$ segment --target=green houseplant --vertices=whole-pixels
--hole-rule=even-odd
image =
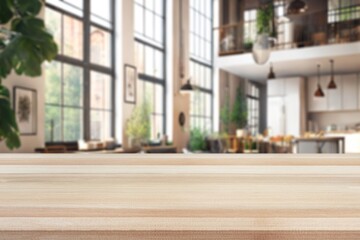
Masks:
[[[44,21],[37,17],[43,6],[44,0],[0,0],[0,26],[7,26],[5,27],[0,27],[0,117],[0,140],[4,141],[9,149],[19,148],[21,144],[15,114],[11,107],[10,94],[9,90],[2,84],[2,80],[7,78],[13,70],[18,75],[24,75],[32,77],[40,76],[42,73],[42,63],[46,61],[52,61],[58,53],[58,49],[53,37],[46,29]]]
[[[222,132],[225,133],[229,133],[231,121],[231,117],[230,100],[228,95],[227,95],[225,100],[225,104],[221,107],[220,114],[220,118],[222,125]]]
[[[192,152],[198,152],[205,151],[206,149],[206,139],[207,133],[201,129],[196,127],[190,131],[190,135],[189,148]]]
[[[150,139],[151,130],[151,126],[150,119],[151,109],[150,105],[148,101],[144,100],[141,104],[135,107],[131,115],[131,116],[127,122],[126,131],[127,136],[129,137],[130,143],[133,148],[134,144],[135,146],[140,145]]]
[[[261,4],[260,7],[257,12],[256,24],[257,26],[257,33],[260,34],[268,34],[272,37],[276,37],[275,25],[274,16],[275,12],[274,11],[274,5],[272,1],[268,1],[268,2]]]
[[[248,115],[247,100],[245,94],[240,87],[237,88],[235,103],[234,101],[233,109],[231,113],[231,121],[236,125],[237,129],[242,130],[247,127],[248,121]]]

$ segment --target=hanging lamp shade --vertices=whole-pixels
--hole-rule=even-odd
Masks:
[[[330,60],[331,66],[331,77],[330,82],[328,86],[328,89],[337,89],[337,86],[334,79],[335,79],[334,72],[334,60]]]
[[[315,93],[315,97],[325,97],[325,95],[322,89],[320,84],[318,84],[318,87]]]
[[[191,93],[193,90],[193,86],[191,84],[190,78],[184,85],[183,84],[180,90],[180,91],[182,94]]]
[[[271,62],[270,71],[268,75],[268,80],[272,80],[276,79],[276,75],[273,69],[273,65]]]
[[[320,83],[321,77],[320,69],[321,67],[322,66],[318,65],[318,82],[317,89],[314,95],[316,96],[314,97],[320,97],[318,98],[325,97],[325,95],[323,91]]]
[[[296,15],[304,13],[308,10],[308,6],[306,2],[303,0],[292,0],[288,6],[287,9],[287,15]]]

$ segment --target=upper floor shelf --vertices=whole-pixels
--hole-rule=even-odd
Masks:
[[[305,14],[293,16],[286,16],[286,1],[274,0],[274,21],[277,34],[276,41],[273,47],[276,50],[292,49],[316,46],[355,42],[360,41],[360,1],[356,0],[330,0],[308,1],[309,5],[309,11]],[[249,7],[246,0],[227,0],[229,1],[222,0],[222,6],[220,6],[220,27],[217,29],[219,38],[219,56],[233,55],[247,53],[252,51],[253,44],[256,39],[257,33],[257,13],[256,6]],[[232,2],[236,7],[231,6]],[[223,16],[228,13],[230,16]]]

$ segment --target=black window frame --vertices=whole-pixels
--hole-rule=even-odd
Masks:
[[[247,82],[246,95],[247,100],[248,118],[248,125],[247,127],[249,131],[252,135],[259,134],[260,132],[260,115],[261,113],[260,108],[261,100],[260,91],[260,87],[256,84],[253,82],[249,81]],[[254,115],[254,109],[251,109],[249,105],[249,101],[254,101],[258,103],[256,118]],[[253,89],[251,88],[255,88],[257,92],[257,94],[253,95],[251,90]],[[255,119],[257,120],[255,125],[251,125],[251,120],[253,120]],[[255,131],[252,130],[256,129],[255,130]]]
[[[116,0],[110,0],[111,28],[105,27],[95,22],[91,21],[91,1],[87,0],[83,0],[83,9],[77,8],[77,10],[82,10],[83,16],[79,16],[69,11],[63,9],[53,4],[46,2],[45,7],[53,10],[63,15],[73,18],[82,22],[83,26],[83,58],[82,60],[61,54],[57,55],[54,60],[55,61],[60,63],[82,68],[83,72],[83,107],[82,105],[83,113],[83,137],[84,141],[97,140],[101,139],[91,139],[91,109],[91,100],[90,96],[91,92],[91,72],[94,71],[101,74],[105,74],[109,76],[111,80],[112,89],[111,112],[111,137],[115,137],[116,130],[115,115],[116,103],[115,98],[116,90],[116,76],[115,72],[116,60],[116,43],[115,39],[116,23]],[[97,64],[91,63],[91,38],[90,31],[91,27],[95,27],[109,33],[111,38],[110,65],[110,67],[108,67]],[[55,142],[45,142],[46,145],[61,144],[70,144],[76,142],[62,141]],[[64,116],[61,117],[62,125],[64,120]],[[45,106],[52,104],[47,104],[45,99]],[[62,134],[62,139],[64,139],[63,132]],[[74,5],[70,5],[74,8],[76,8]],[[62,127],[62,133],[63,131],[63,125]]]
[[[194,122],[194,119],[200,119],[205,120],[210,119],[211,125],[210,127],[210,131],[214,131],[214,56],[213,52],[214,46],[214,36],[213,32],[214,20],[214,2],[215,1],[211,0],[210,15],[210,32],[211,36],[210,49],[211,50],[210,57],[210,61],[208,62],[193,54],[190,49],[189,53],[190,57],[189,60],[189,64],[199,65],[208,69],[210,69],[210,73],[211,83],[210,82],[211,89],[205,88],[197,85],[192,82],[195,92],[191,94],[197,94],[196,91],[201,94],[206,94],[210,95],[211,102],[210,104],[211,114],[210,118],[206,115],[192,114],[192,109],[193,107],[191,102],[190,111],[190,123]],[[202,38],[198,33],[191,31],[192,28],[189,25],[189,39],[191,46],[192,36],[196,36]],[[194,8],[189,3],[189,11],[194,11],[198,14],[203,15],[199,10]],[[208,18],[208,16],[204,16],[202,17]],[[192,23],[190,19],[189,24]],[[191,18],[189,14],[189,19]],[[199,0],[194,0],[197,1]],[[202,129],[205,130],[207,129]]]
[[[162,43],[157,42],[153,39],[149,39],[145,36],[136,36],[141,34],[136,32],[134,27],[134,36],[135,34],[134,40],[135,44],[143,45],[144,48],[148,47],[163,54],[163,59],[162,74],[163,78],[159,78],[149,75],[145,73],[140,73],[138,70],[138,80],[158,85],[163,88],[162,114],[160,113],[152,112],[151,116],[155,117],[156,116],[163,116],[163,127],[162,125],[163,130],[162,134],[167,135],[167,107],[166,103],[167,91],[167,73],[166,69],[167,55],[167,43],[166,45],[167,37],[167,33],[166,29],[167,21],[167,4],[166,0],[162,0],[162,16],[160,16],[155,12],[150,10],[144,5],[139,4],[134,0],[134,7],[137,5],[143,9],[143,26],[146,26],[145,22],[146,20],[145,14],[146,10],[151,12],[154,16],[162,18],[162,29],[163,27],[162,36]],[[134,14],[134,18],[137,16]],[[162,44],[162,46],[159,45]]]

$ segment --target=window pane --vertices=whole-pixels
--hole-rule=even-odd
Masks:
[[[53,5],[59,8],[78,16],[81,17],[83,16],[83,0],[46,0],[46,3]]]
[[[145,7],[149,10],[154,11],[154,0],[146,0],[145,3]]]
[[[103,1],[97,0],[92,0],[91,3],[91,21],[109,28],[111,27],[111,1],[109,0],[101,0]]]
[[[154,35],[154,14],[151,12],[147,10],[145,10],[145,33],[146,37],[147,37],[152,40],[155,40]]]
[[[64,42],[64,55],[78,59],[83,59],[83,23],[80,21],[68,16],[64,15],[64,30],[63,34]]]
[[[155,10],[156,14],[161,15],[159,16],[163,16],[163,1],[165,0],[154,0],[155,6]]]
[[[83,69],[79,67],[72,66],[64,63],[63,68],[63,86],[64,100],[64,104],[68,106],[80,107],[83,106]]]
[[[61,118],[61,107],[53,106],[46,106],[45,112],[46,110],[45,129],[45,138],[46,142],[58,142],[62,141],[62,136],[61,131],[62,133]]]
[[[139,73],[144,73],[145,69],[144,68],[144,54],[145,49],[143,44],[137,43],[135,45],[135,60],[137,68]]]
[[[144,8],[141,6],[137,4],[135,4],[135,31],[138,33],[143,35],[144,33]]]
[[[154,40],[158,43],[162,44],[163,42],[163,21],[161,17],[156,16],[154,17],[155,25]]]
[[[111,76],[103,74],[96,72],[92,71],[94,72],[91,72],[91,94],[90,92],[91,100],[91,107],[92,109],[111,110],[112,88],[111,80]]]
[[[145,47],[145,74],[146,74],[150,76],[155,76],[154,57],[154,49],[150,47]]]
[[[164,54],[162,52],[155,50],[154,55],[155,53],[154,71],[154,75],[156,78],[163,79],[164,77],[163,73],[164,59]]]
[[[151,123],[151,139],[156,140],[154,139],[159,139],[163,134],[163,119],[164,119],[163,115],[152,115],[150,119]]]
[[[45,11],[45,20],[47,28],[54,37],[54,39],[58,46],[59,52],[59,53],[63,53],[61,41],[61,37],[62,33],[61,28],[62,17],[61,14],[56,11],[52,10],[52,9],[47,7]]]
[[[67,142],[77,141],[83,139],[83,127],[82,129],[83,123],[83,111],[82,109],[72,108],[64,108],[64,141]]]
[[[93,110],[92,112],[91,110],[91,139],[96,140],[105,140],[111,138],[111,124],[112,122],[111,117],[111,113],[106,111],[97,111]]]
[[[45,80],[46,88],[46,95],[45,93],[46,100],[45,98],[46,103],[55,104],[56,104],[60,105],[62,100],[61,99],[61,85],[62,81],[61,77],[62,77],[61,63],[57,62],[58,61],[53,61],[53,62],[46,64],[46,73],[45,71],[46,77],[46,82]]]
[[[91,61],[92,63],[108,67],[112,66],[111,65],[111,34],[108,32],[95,27],[91,27],[90,40],[91,38]]]

